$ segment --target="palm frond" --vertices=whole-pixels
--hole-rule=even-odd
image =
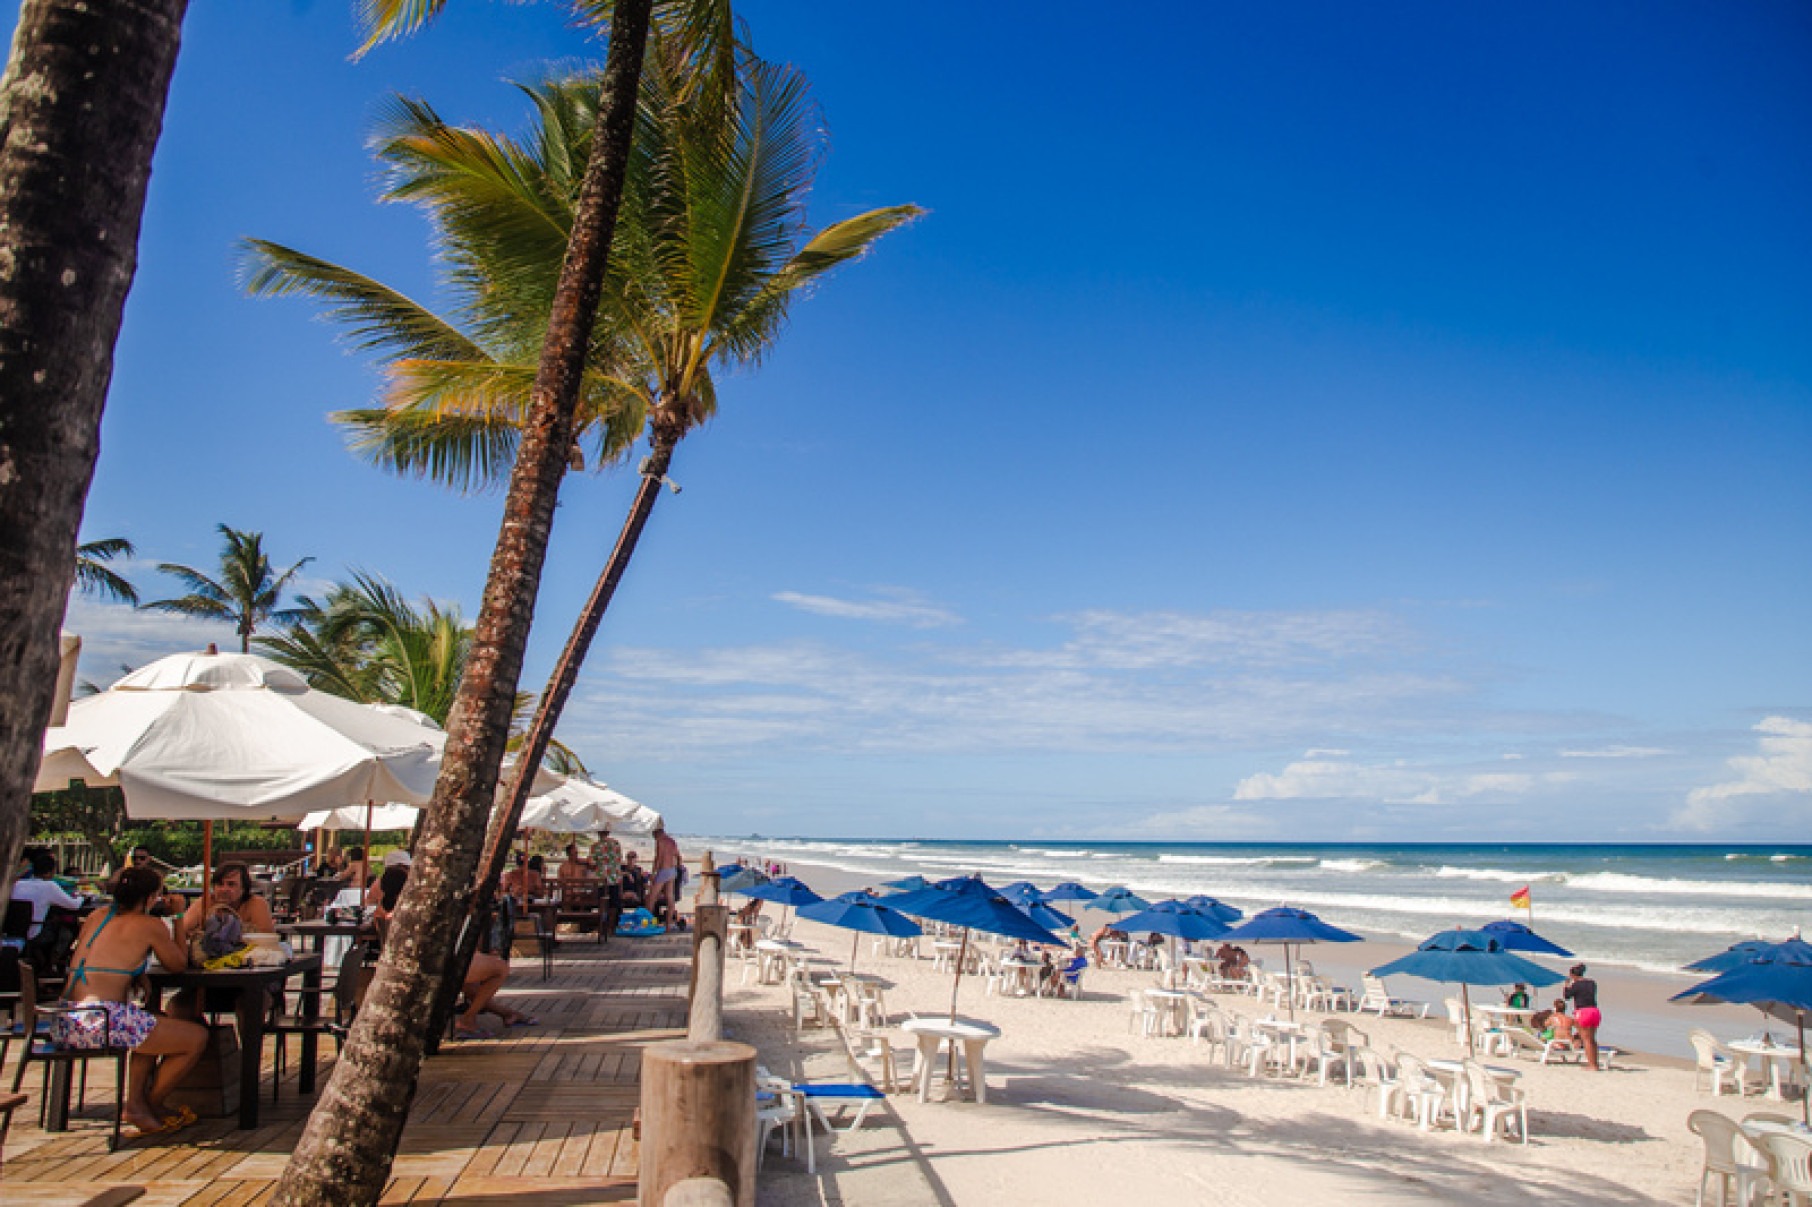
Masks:
[[[447,321],[414,300],[362,274],[333,263],[266,240],[247,239],[242,242],[242,262],[246,270],[245,289],[253,296],[301,296],[328,302],[324,314],[346,329],[348,342],[356,351],[373,353],[386,362],[408,357],[488,360],[485,350]]]
[[[821,231],[784,266],[765,281],[759,291],[713,336],[718,353],[735,361],[753,360],[770,344],[791,300],[807,291],[811,285],[837,267],[863,257],[879,238],[918,219],[926,212],[912,204],[874,210],[834,224]]]
[[[339,411],[330,418],[348,431],[348,446],[361,457],[392,472],[431,480],[464,493],[474,493],[507,481],[521,433],[515,424],[501,416],[475,416],[379,408]]]
[[[115,602],[137,605],[140,599],[136,588],[120,574],[104,564],[117,556],[132,557],[136,551],[131,542],[123,538],[106,538],[79,545],[76,550],[75,581],[77,588],[86,593]]]
[[[365,32],[365,39],[353,57],[361,57],[382,42],[410,35],[432,21],[445,8],[446,0],[355,0],[354,10],[356,27]]]

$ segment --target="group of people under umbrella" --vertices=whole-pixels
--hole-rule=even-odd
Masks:
[[[1072,881],[1044,891],[1024,880],[996,890],[974,875],[932,882],[916,875],[886,883],[887,895],[860,889],[826,901],[793,876],[769,880],[753,869],[725,868],[724,890],[797,908],[801,917],[858,933],[906,937],[922,933],[915,917],[961,928],[964,949],[973,930],[1061,948],[1069,943],[1052,931],[1075,924],[1052,903],[1075,902],[1117,917],[1113,928],[1129,934],[1163,935],[1179,940],[1282,946],[1288,984],[1294,952],[1307,944],[1361,941],[1361,936],[1328,924],[1306,910],[1285,906],[1264,910],[1247,919],[1239,909],[1206,896],[1149,903],[1121,886],[1098,894]],[[1537,988],[1583,978],[1582,965],[1569,978],[1519,953],[1569,958],[1574,954],[1515,920],[1500,920],[1475,928],[1441,930],[1404,956],[1371,970],[1373,976],[1403,975],[1461,987],[1463,1034],[1470,1034],[1470,989],[1479,986],[1526,985]],[[1673,997],[1676,1002],[1751,1004],[1771,1017],[1798,1025],[1801,1080],[1806,1080],[1805,1015],[1812,1007],[1812,946],[1796,936],[1783,942],[1745,941],[1687,968],[1717,975]],[[1595,1057],[1596,999],[1582,994],[1578,1014],[1590,1057]],[[965,959],[958,953],[949,1014],[954,1019]]]

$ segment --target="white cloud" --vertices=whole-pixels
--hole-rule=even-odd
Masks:
[[[1132,821],[1114,830],[1114,835],[1122,839],[1169,839],[1187,841],[1194,839],[1223,841],[1275,837],[1276,822],[1223,804],[1211,804],[1163,810]]]
[[[1659,757],[1671,753],[1665,748],[1616,745],[1593,750],[1562,750],[1559,757],[1574,759],[1643,759]]]
[[[889,589],[881,593],[892,598],[860,601],[787,591],[773,594],[774,600],[813,614],[843,619],[868,620],[919,628],[936,628],[961,624],[961,617],[949,610],[925,602],[913,593],[897,589]]]
[[[222,650],[238,650],[238,640],[231,625],[159,612],[141,612],[125,604],[103,603],[77,595],[71,599],[62,628],[81,637],[83,641],[79,678],[105,686],[123,675],[122,667],[137,668],[172,653],[200,650],[212,641]]]
[[[1772,715],[1757,724],[1759,754],[1729,758],[1728,763],[1736,777],[1694,789],[1687,796],[1684,808],[1675,814],[1672,824],[1683,829],[1707,830],[1733,820],[1733,814],[1745,812],[1741,805],[1731,805],[1740,798],[1812,796],[1812,722]]]
[[[1317,758],[1312,756],[1289,764],[1279,773],[1256,773],[1241,780],[1234,791],[1234,800],[1367,800],[1393,804],[1440,805],[1467,800],[1504,800],[1526,796],[1540,788],[1568,782],[1573,777],[1561,772],[1538,773],[1486,771],[1413,765],[1404,762],[1366,764],[1345,759]]]
[[[1076,635],[1057,649],[1012,651],[994,656],[997,665],[1134,670],[1159,670],[1221,665],[1259,668],[1328,666],[1383,655],[1401,654],[1414,644],[1408,629],[1396,618],[1384,613],[1360,611],[1244,612],[1224,611],[1202,614],[1167,612],[1129,613],[1094,610],[1056,618],[1074,629]]]

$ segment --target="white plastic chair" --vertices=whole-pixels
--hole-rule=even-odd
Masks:
[[[1764,1159],[1757,1154],[1737,1124],[1722,1114],[1706,1110],[1696,1110],[1688,1116],[1688,1128],[1700,1136],[1704,1147],[1703,1162],[1695,1201],[1696,1207],[1703,1207],[1706,1187],[1713,1177],[1718,1178],[1718,1207],[1727,1207],[1733,1193],[1739,1207],[1748,1207],[1758,1189],[1765,1188],[1770,1174]],[[1758,1157],[1760,1162],[1749,1162],[1742,1159],[1749,1154]]]
[[[1428,1068],[1420,1058],[1406,1053],[1400,1053],[1397,1062],[1397,1077],[1401,1098],[1407,1114],[1414,1117],[1419,1128],[1424,1131],[1430,1130],[1444,1112],[1450,1112],[1451,1100],[1446,1087]]]
[[[1370,974],[1364,974],[1362,979],[1363,993],[1357,1008],[1358,1012],[1374,1011],[1382,1017],[1427,1017],[1429,1006],[1425,1003],[1414,1002],[1391,997],[1383,980]]]
[[[1160,1011],[1156,1003],[1148,999],[1143,991],[1135,989],[1129,994],[1129,1031],[1137,1032],[1148,1038],[1162,1032],[1162,1021]]]
[[[1493,1141],[1501,1130],[1508,1136],[1509,1125],[1514,1118],[1518,1137],[1523,1144],[1528,1144],[1526,1096],[1523,1090],[1491,1076],[1484,1066],[1468,1059],[1463,1065],[1469,1091],[1463,1130],[1471,1130],[1473,1117],[1478,1117],[1486,1142]]]
[[[1695,1076],[1695,1090],[1709,1077],[1713,1097],[1720,1095],[1727,1079],[1734,1083],[1736,1093],[1740,1096],[1747,1094],[1748,1063],[1742,1057],[1724,1046],[1708,1031],[1694,1028],[1688,1035],[1697,1057]]]
[[[1351,1052],[1358,1065],[1355,1084],[1362,1088],[1369,1086],[1378,1090],[1377,1111],[1379,1118],[1387,1118],[1396,1110],[1401,1108],[1401,1087],[1394,1070],[1382,1054],[1368,1046],[1359,1045],[1352,1048]]]
[[[1812,1139],[1804,1135],[1770,1131],[1749,1136],[1751,1143],[1757,1144],[1770,1159],[1771,1175],[1774,1187],[1791,1207],[1805,1207],[1812,1202]]]

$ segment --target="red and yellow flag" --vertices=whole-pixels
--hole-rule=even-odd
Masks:
[[[1513,908],[1528,910],[1532,908],[1532,900],[1530,887],[1527,885],[1513,892],[1510,897],[1510,902]]]

